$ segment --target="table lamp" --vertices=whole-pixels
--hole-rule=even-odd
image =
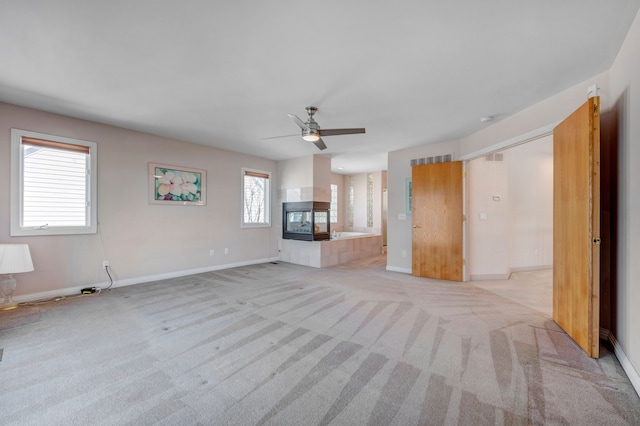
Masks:
[[[0,274],[6,274],[6,278],[0,282],[0,291],[4,297],[4,301],[0,306],[0,310],[7,310],[17,308],[18,305],[12,300],[13,292],[15,291],[17,283],[13,276],[14,273],[20,273],[32,271],[34,270],[28,244],[0,244]]]

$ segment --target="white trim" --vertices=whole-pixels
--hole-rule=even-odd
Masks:
[[[270,258],[266,258],[207,267],[180,271],[170,272],[162,274],[152,275],[137,277],[121,280],[114,280],[112,288],[116,288],[162,280],[175,278],[226,269],[257,264],[279,261],[279,257],[274,257]],[[89,287],[98,287],[104,289],[109,286],[109,282],[99,283],[79,286],[16,296],[12,299],[17,303],[26,303],[39,301],[80,294],[81,289]]]
[[[510,268],[510,272],[512,273],[527,272],[531,272],[535,271],[553,269],[553,265],[537,265],[539,266],[518,267],[514,267]]]
[[[467,200],[468,194],[467,187],[469,178],[467,172],[467,161],[462,161],[462,169],[463,173],[462,184],[462,207],[464,220],[462,222],[462,254],[463,258],[462,275],[462,281],[466,282],[470,280],[470,272],[469,261],[470,259],[468,237],[470,225],[468,218],[468,204]]]
[[[241,214],[241,223],[240,225],[241,229],[262,228],[268,228],[272,225],[271,221],[272,217],[271,211],[272,209],[271,188],[273,184],[272,177],[273,179],[273,173],[269,171],[242,167],[241,170],[241,206],[240,210]],[[247,223],[244,221],[245,209],[245,176],[247,171],[264,174],[268,175],[268,184],[265,190],[265,223]]]
[[[387,265],[386,268],[387,271],[404,273],[407,274],[412,274],[412,269],[410,268],[404,268]]]
[[[10,236],[76,235],[87,234],[97,234],[97,143],[70,138],[12,128],[11,133],[11,149],[10,224]],[[22,226],[23,204],[23,158],[21,146],[23,136],[80,146],[89,147],[89,161],[87,165],[87,177],[89,181],[87,199],[87,216],[88,226],[58,227],[45,227],[31,228]]]
[[[458,160],[465,161],[469,161],[493,152],[502,150],[526,143],[553,134],[553,130],[560,122],[560,121],[550,124],[523,134],[492,145],[462,156]]]
[[[508,280],[510,275],[509,273],[505,274],[476,274],[470,275],[470,281],[478,281],[499,280]]]
[[[613,334],[608,330],[601,328],[600,331],[600,338],[610,341],[614,349],[614,353],[628,377],[637,394],[640,396],[640,376],[624,352],[623,348],[619,344]]]

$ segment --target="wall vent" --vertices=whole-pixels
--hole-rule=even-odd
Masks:
[[[435,164],[445,162],[449,162],[453,161],[454,154],[446,154],[442,155],[427,157],[412,159],[410,162],[412,167],[415,166],[427,164]]]
[[[496,162],[500,162],[504,161],[504,154],[502,153],[492,153],[484,156],[484,160],[487,161]]]

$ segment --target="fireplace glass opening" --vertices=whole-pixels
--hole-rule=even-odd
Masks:
[[[319,240],[330,240],[329,207],[331,203],[325,202],[292,202],[290,203],[283,203],[283,239],[290,239],[310,241]]]

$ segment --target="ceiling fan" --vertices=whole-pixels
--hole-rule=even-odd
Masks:
[[[358,134],[365,133],[365,128],[324,129],[321,129],[317,122],[315,121],[313,116],[317,112],[318,108],[314,106],[310,106],[305,108],[309,116],[308,120],[304,122],[294,114],[287,114],[302,130],[302,138],[306,141],[312,142],[318,149],[323,150],[327,148],[327,147],[322,139],[323,136],[329,136],[351,134]]]

